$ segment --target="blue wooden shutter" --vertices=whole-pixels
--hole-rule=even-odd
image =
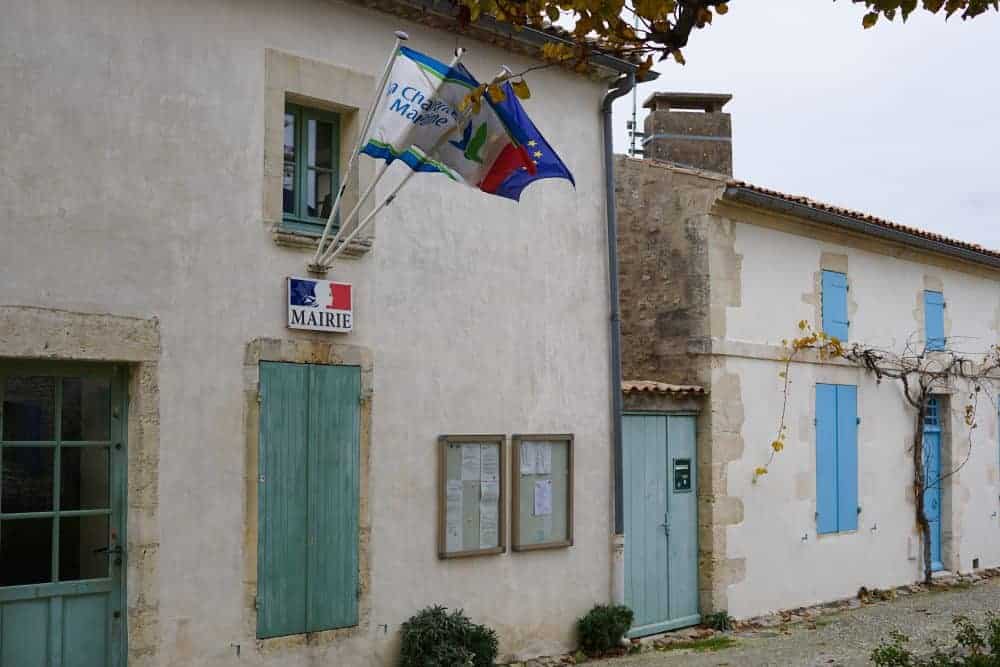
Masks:
[[[356,625],[358,621],[357,595],[358,587],[359,425],[360,368],[355,366],[311,366],[310,372],[309,417],[309,529],[307,631],[311,632]]]
[[[260,448],[258,499],[258,637],[264,638],[305,632],[306,625],[307,563],[307,506],[308,416],[307,412],[308,366],[278,363],[262,363],[260,369]]]
[[[857,529],[858,488],[857,419],[857,387],[840,384],[837,388],[837,470],[838,492],[838,531],[849,531]]]
[[[848,286],[846,274],[833,271],[823,270],[822,275],[822,326],[825,333],[842,341],[848,341],[849,327],[847,297]]]
[[[269,362],[261,364],[260,477],[258,496],[258,638],[274,637],[357,625],[358,559],[359,431],[360,368],[348,366],[314,366]]]
[[[924,305],[925,313],[925,329],[926,349],[931,350],[943,350],[945,346],[944,317],[944,300],[942,292],[930,291],[925,291]]]
[[[837,532],[838,528],[837,437],[837,386],[828,384],[816,384],[816,430],[817,434],[816,453],[816,510],[817,532],[821,534]]]

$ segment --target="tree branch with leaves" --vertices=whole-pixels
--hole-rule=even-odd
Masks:
[[[456,0],[459,7],[459,22],[472,23],[483,15],[489,15],[500,21],[519,27],[543,28],[551,24],[566,25],[574,40],[573,44],[547,44],[543,49],[543,56],[554,61],[573,61],[583,68],[588,57],[597,52],[641,61],[643,70],[651,68],[656,60],[671,58],[683,65],[685,61],[683,53],[694,31],[710,27],[715,19],[728,13],[731,0]],[[851,0],[852,4],[862,5],[865,12],[861,19],[863,27],[872,28],[881,18],[891,21],[898,18],[905,22],[917,8],[947,18],[958,16],[964,20],[976,18],[990,10],[1000,11],[1000,0]],[[757,9],[752,3],[737,3],[739,8],[753,11]],[[806,0],[801,1],[802,7],[808,7]]]

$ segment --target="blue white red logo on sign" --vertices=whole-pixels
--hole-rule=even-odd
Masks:
[[[352,292],[351,284],[323,280],[289,277],[287,299],[289,328],[333,332],[350,332],[353,327]]]

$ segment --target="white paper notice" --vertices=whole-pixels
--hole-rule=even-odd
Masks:
[[[498,507],[494,504],[488,504],[481,502],[480,507],[480,548],[485,549],[499,546],[498,531]]]
[[[480,483],[481,489],[480,502],[483,504],[488,504],[497,505],[499,498],[499,480],[484,480]]]
[[[552,479],[537,480],[534,485],[533,502],[533,516],[546,516],[552,513]]]
[[[480,479],[485,482],[490,481],[499,481],[499,447],[491,444],[483,444],[481,447],[481,475]]]
[[[480,481],[481,456],[481,448],[479,444],[462,444],[461,472],[461,477],[462,481]]]
[[[446,488],[446,552],[462,551],[462,526],[463,504],[463,483],[458,480],[448,480]]]
[[[536,444],[536,474],[544,475],[551,474],[551,465],[552,455],[551,444],[547,442],[541,442]]]
[[[529,442],[521,442],[519,457],[520,463],[520,475],[533,475],[536,471],[536,450],[535,443]]]

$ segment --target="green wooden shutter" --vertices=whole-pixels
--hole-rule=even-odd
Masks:
[[[357,624],[358,494],[360,368],[345,366],[313,366],[268,362],[260,364],[261,387],[258,552],[258,637],[266,638],[348,626]]]
[[[307,518],[307,416],[308,366],[292,364],[263,363],[260,369],[261,402],[260,429],[258,575],[258,636],[263,638],[303,632],[306,624],[305,612],[307,551],[306,546]]]
[[[359,429],[360,368],[348,366],[311,366],[310,371],[309,424],[309,534],[307,630],[314,631],[357,625],[358,557]]]

